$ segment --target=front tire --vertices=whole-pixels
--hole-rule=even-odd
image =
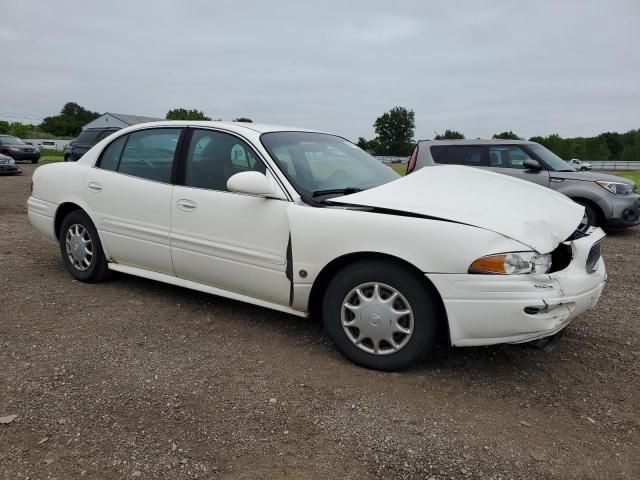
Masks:
[[[109,275],[106,258],[103,251],[98,234],[91,220],[86,213],[80,210],[74,210],[65,217],[60,228],[59,243],[61,254],[66,268],[73,277],[82,282],[93,283],[105,280]]]
[[[423,278],[400,265],[387,261],[364,260],[351,264],[338,273],[330,283],[325,293],[323,303],[323,320],[325,329],[339,351],[350,360],[363,367],[386,371],[394,371],[409,368],[424,359],[432,350],[435,344],[438,327],[442,321],[439,305],[433,292],[426,286]]]
[[[578,230],[585,233],[592,227],[597,227],[599,224],[599,218],[598,213],[592,205],[587,202],[579,200],[573,200],[577,203],[581,205],[585,208],[585,212],[583,218],[578,227]]]

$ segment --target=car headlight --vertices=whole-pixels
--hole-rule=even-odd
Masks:
[[[634,190],[635,185],[631,185],[626,183],[619,182],[601,181],[596,181],[597,184],[606,189],[612,193],[618,195],[630,195]]]
[[[467,272],[477,274],[501,274],[505,275],[516,274],[545,274],[551,269],[551,254],[539,254],[535,252],[510,252],[482,257],[474,261],[469,268]]]
[[[8,165],[15,165],[15,162],[13,158],[9,158],[8,163]]]
[[[8,149],[15,152],[19,152],[20,150],[20,148],[16,147],[8,147]]]

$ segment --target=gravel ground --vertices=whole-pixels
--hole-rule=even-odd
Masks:
[[[192,291],[123,275],[99,285],[80,284],[64,271],[57,246],[37,234],[29,225],[25,208],[32,165],[23,165],[24,177],[0,177],[0,289],[0,422],[11,422],[0,425],[0,478],[90,478],[95,479],[156,478],[551,478],[640,478],[640,340],[640,229],[607,237],[605,252],[610,281],[597,308],[576,319],[552,353],[514,346],[438,350],[427,362],[405,373],[387,374],[357,368],[335,352],[318,323]]]

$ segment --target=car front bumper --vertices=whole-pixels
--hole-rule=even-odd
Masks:
[[[21,152],[11,151],[9,154],[14,160],[19,161],[25,161],[39,160],[41,156],[40,151],[32,152]]]
[[[0,175],[18,175],[22,173],[21,169],[15,165],[0,165]]]
[[[612,211],[611,215],[607,217],[606,222],[608,228],[625,228],[640,225],[640,195],[636,194],[632,194],[630,195],[615,195],[611,202],[612,206]]]
[[[596,229],[591,235],[571,242],[573,257],[569,266],[560,271],[544,275],[512,275],[442,274],[426,274],[441,295],[448,318],[451,343],[456,346],[474,346],[504,343],[522,343],[553,335],[565,328],[574,318],[596,305],[603,290],[607,276],[603,259],[599,258],[596,271],[592,273],[587,273],[586,262],[591,248],[605,237],[601,229]]]

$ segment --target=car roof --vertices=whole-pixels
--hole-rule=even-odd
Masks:
[[[535,144],[535,142],[524,140],[488,139],[449,139],[445,140],[419,140],[418,143],[427,143],[430,145],[511,145]]]
[[[244,122],[203,121],[173,120],[166,120],[164,121],[151,122],[134,125],[134,128],[130,127],[126,130],[133,131],[139,129],[153,126],[158,127],[165,126],[169,127],[184,126],[217,127],[238,133],[248,130],[260,133],[294,131],[304,132],[325,133],[325,132],[297,127],[291,127],[275,125]]]

